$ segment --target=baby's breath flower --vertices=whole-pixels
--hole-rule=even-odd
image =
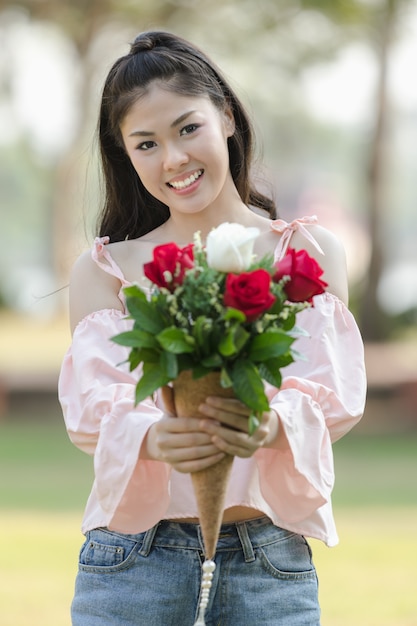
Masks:
[[[263,325],[261,320],[257,320],[254,324],[255,331],[259,334],[261,334],[264,328],[264,325]]]
[[[168,312],[171,317],[175,317],[177,315],[178,311],[178,307],[177,307],[175,302],[168,306]]]
[[[195,252],[201,252],[203,248],[202,244],[201,235],[201,231],[196,231],[194,234],[194,248]]]
[[[187,327],[189,318],[187,317],[189,316],[180,311],[177,310],[174,315],[175,319],[178,323],[180,327]]]

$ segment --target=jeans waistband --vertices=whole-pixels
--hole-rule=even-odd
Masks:
[[[254,548],[276,542],[287,537],[289,532],[274,525],[267,516],[256,519],[224,524],[220,529],[217,551],[232,551],[243,550],[244,557],[246,562],[255,560]],[[204,552],[203,540],[200,525],[187,523],[167,521],[163,520],[144,533],[142,544],[139,553],[143,556],[147,556],[153,547],[196,550]]]

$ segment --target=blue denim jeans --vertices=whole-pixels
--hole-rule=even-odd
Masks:
[[[197,616],[201,576],[201,566],[204,559],[200,525],[162,521],[146,532],[132,535],[101,529],[89,531],[81,551],[74,599],[72,605],[72,626],[192,626]],[[263,517],[254,520],[222,525],[215,558],[216,568],[205,617],[207,626],[320,626],[317,579],[309,545],[302,536],[274,526],[268,518]]]

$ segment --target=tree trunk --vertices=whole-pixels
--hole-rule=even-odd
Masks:
[[[389,53],[396,21],[397,0],[386,0],[382,13],[378,51],[379,77],[376,98],[376,116],[374,134],[370,149],[368,173],[369,230],[371,242],[371,254],[369,271],[361,303],[359,322],[364,339],[371,341],[380,341],[385,338],[386,328],[386,315],[381,308],[378,301],[377,292],[384,264],[383,252],[384,244],[384,215],[386,207],[385,197],[387,173],[387,138],[389,122],[388,69]]]

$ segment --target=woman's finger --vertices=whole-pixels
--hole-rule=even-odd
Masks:
[[[206,400],[205,404],[216,409],[223,410],[229,413],[245,416],[249,415],[250,411],[247,406],[240,401],[234,398],[223,398],[216,396],[208,396]]]
[[[230,405],[226,410],[217,406],[206,404],[199,405],[199,411],[204,415],[210,418],[212,423],[227,425],[230,429],[234,429],[240,431],[247,432],[248,428],[248,422],[250,411],[245,407],[245,413],[241,412],[237,413],[230,410]],[[204,420],[205,424],[208,420]]]
[[[225,456],[225,454],[216,449],[218,451],[214,454],[200,459],[196,459],[188,461],[186,460],[172,463],[172,465],[176,471],[183,473],[191,473],[203,470],[208,468],[222,460]]]

